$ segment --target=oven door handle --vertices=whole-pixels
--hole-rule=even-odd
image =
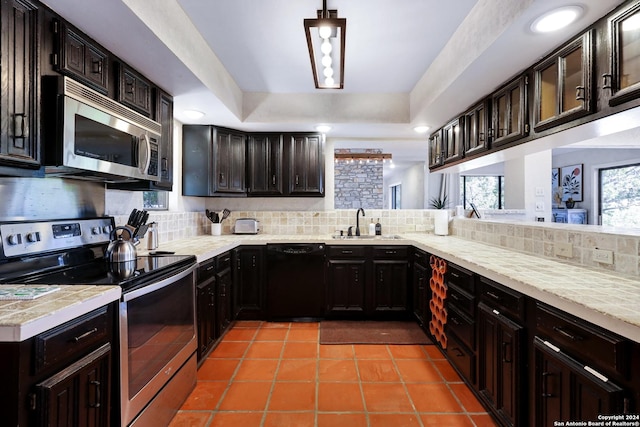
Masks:
[[[197,264],[196,264],[174,275],[165,278],[146,286],[140,288],[130,292],[123,293],[122,297],[122,301],[127,302],[148,294],[168,286],[185,277],[193,273],[196,269]]]

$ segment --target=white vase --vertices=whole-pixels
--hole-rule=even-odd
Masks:
[[[220,236],[221,234],[221,223],[212,223],[211,226],[211,235],[216,236]]]
[[[437,235],[449,235],[449,211],[445,209],[441,209],[443,210],[438,210],[434,211],[434,233]]]

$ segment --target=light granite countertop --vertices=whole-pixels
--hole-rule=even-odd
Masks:
[[[50,288],[61,288],[57,291],[32,300],[0,300],[0,342],[21,342],[36,335],[119,299],[121,295],[121,288],[116,286],[55,285]],[[0,285],[0,289],[20,287],[25,285]],[[39,285],[37,287],[48,287]]]
[[[412,245],[461,266],[531,297],[565,311],[634,341],[640,344],[640,279],[599,271],[525,254],[452,236],[437,236],[432,234],[416,233],[402,235],[403,239],[333,239],[327,235],[246,235],[198,236],[187,239],[161,244],[158,250],[174,251],[178,254],[193,254],[201,262],[241,245],[257,245],[270,243],[315,242],[337,245],[349,244],[366,245]]]

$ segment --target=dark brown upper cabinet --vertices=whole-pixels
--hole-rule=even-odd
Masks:
[[[164,91],[157,89],[156,94],[156,120],[162,125],[161,146],[161,158],[160,165],[161,171],[160,182],[154,185],[159,189],[171,191],[173,182],[173,98]]]
[[[492,108],[493,112],[492,127],[492,143],[493,147],[507,144],[527,136],[529,132],[528,115],[528,99],[527,95],[528,81],[528,77],[526,74],[517,78],[496,92],[492,96]]]
[[[534,67],[535,92],[534,99],[534,130],[539,131],[561,124],[593,112],[593,87],[592,83],[593,51],[592,31],[588,31],[565,46]]]
[[[288,194],[295,196],[319,196],[324,197],[324,139],[322,135],[318,134],[296,134],[289,137],[288,146],[288,177],[289,181]]]
[[[151,117],[152,108],[151,97],[151,90],[152,86],[150,81],[139,74],[135,71],[124,64],[119,64],[118,71],[117,101],[139,112],[147,117]]]
[[[465,119],[463,118],[457,118],[451,121],[442,128],[442,136],[445,156],[444,163],[449,163],[461,159],[464,153],[463,140],[463,134],[461,129]]]
[[[51,60],[56,71],[78,80],[104,95],[108,95],[109,83],[110,60],[108,53],[86,36],[65,22],[58,19],[52,19],[52,30],[55,36],[55,50]]]
[[[470,156],[488,150],[490,146],[490,139],[488,134],[489,122],[489,101],[483,101],[473,107],[464,114],[463,133],[462,141],[464,146],[464,156]]]
[[[284,194],[283,178],[283,135],[279,134],[251,134],[248,139],[247,161],[249,183],[248,181],[248,195],[271,195],[280,196]]]
[[[640,18],[640,3],[634,1],[630,6],[611,16],[608,20],[610,59],[610,71],[602,75],[602,81],[603,97],[608,98],[609,105],[615,106],[639,97],[640,93],[640,27],[637,23]]]
[[[428,155],[429,159],[429,168],[435,168],[444,164],[444,152],[442,142],[442,128],[434,133],[429,137],[429,146],[428,144],[429,151]]]
[[[213,163],[214,167],[213,176],[213,188],[215,193],[246,193],[245,178],[245,159],[246,141],[245,134],[240,132],[227,129],[213,127],[212,131],[214,135],[213,140]]]
[[[37,98],[38,56],[37,46],[38,36],[38,11],[36,6],[27,1],[11,0],[1,2],[1,22],[2,28],[0,69],[2,85],[2,95],[0,99],[0,164],[11,166],[34,168],[39,167],[41,157],[38,130],[38,104]]]

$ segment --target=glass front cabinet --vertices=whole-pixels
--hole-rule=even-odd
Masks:
[[[527,93],[528,81],[528,75],[522,75],[499,90],[492,95],[492,107],[493,111],[492,130],[492,143],[493,147],[507,144],[522,138],[529,134]]]
[[[444,155],[442,141],[442,129],[441,129],[431,135],[429,139],[429,155],[428,153],[429,161],[429,168],[435,168],[444,164]]]
[[[463,156],[463,148],[461,127],[464,122],[464,118],[456,118],[444,126],[442,132],[442,144],[444,148],[444,153],[445,157],[444,162],[447,163],[453,162],[462,158]]]
[[[640,2],[635,2],[631,6],[610,17],[608,21],[610,58],[610,72],[602,74],[602,82],[603,96],[608,98],[609,106],[615,106],[636,98],[640,97]]]
[[[463,133],[464,153],[466,157],[480,153],[489,149],[489,143],[490,139],[488,134],[489,102],[484,101],[469,109],[464,115]]]
[[[543,130],[591,113],[593,109],[593,96],[592,73],[593,63],[592,32],[588,31],[534,67],[535,90],[534,103],[534,129],[538,131]]]

